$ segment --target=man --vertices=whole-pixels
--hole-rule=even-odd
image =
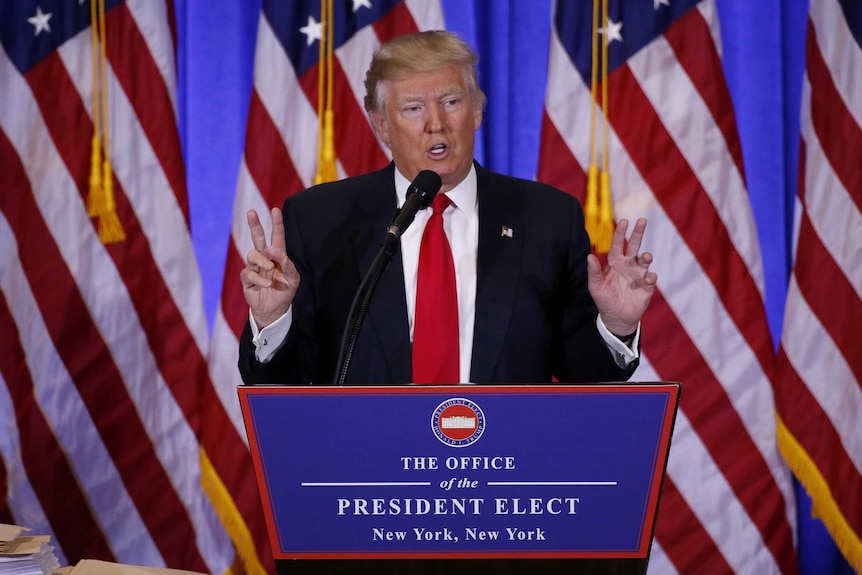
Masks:
[[[423,170],[434,170],[442,179],[441,193],[453,202],[443,213],[444,226],[453,256],[457,289],[457,311],[441,312],[457,316],[456,382],[513,383],[617,381],[629,378],[637,365],[640,321],[656,285],[657,275],[648,269],[653,257],[648,253],[638,254],[646,222],[639,219],[624,250],[627,221],[618,223],[605,270],[591,252],[581,208],[574,198],[543,184],[508,177],[486,170],[473,161],[475,131],[480,127],[485,99],[476,79],[476,54],[453,33],[434,31],[401,36],[382,46],[367,71],[365,106],[378,137],[391,149],[393,162],[380,171],[312,188],[287,199],[282,210],[272,209],[272,235],[268,245],[257,213],[249,211],[248,220],[254,247],[240,276],[251,315],[240,342],[239,368],[245,384],[331,384],[351,302],[411,181]],[[420,243],[432,209],[423,209],[401,237],[400,250],[378,283],[354,350],[346,383],[361,385],[405,384],[414,381],[412,352]]]

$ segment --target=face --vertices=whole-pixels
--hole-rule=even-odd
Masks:
[[[395,165],[407,179],[412,181],[421,170],[430,169],[440,175],[443,183],[441,193],[450,190],[464,179],[469,172],[473,159],[475,132],[481,125],[482,114],[481,105],[472,100],[467,85],[459,68],[454,66],[433,71],[416,73],[399,80],[387,82],[379,87],[385,90],[383,112],[371,113],[378,134],[386,145],[390,147]]]

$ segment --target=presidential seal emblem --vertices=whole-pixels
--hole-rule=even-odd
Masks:
[[[485,417],[480,407],[474,402],[465,398],[452,398],[444,401],[437,406],[432,415],[431,422],[432,431],[441,442],[452,447],[465,447],[474,443],[481,437],[485,427]]]

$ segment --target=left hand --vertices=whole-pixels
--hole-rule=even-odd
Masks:
[[[635,224],[634,229],[627,245],[625,240],[628,223],[626,219],[620,220],[616,227],[607,259],[607,266],[602,270],[600,260],[593,254],[589,254],[587,259],[588,279],[588,287],[604,324],[611,333],[622,336],[635,331],[648,306],[657,283],[657,274],[648,270],[653,260],[652,254],[648,252],[638,255],[647,223],[645,218],[639,218]]]

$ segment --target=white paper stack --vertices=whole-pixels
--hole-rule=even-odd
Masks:
[[[0,524],[0,575],[47,575],[59,568],[59,563],[53,551],[49,536],[28,535],[29,529],[12,525]]]

